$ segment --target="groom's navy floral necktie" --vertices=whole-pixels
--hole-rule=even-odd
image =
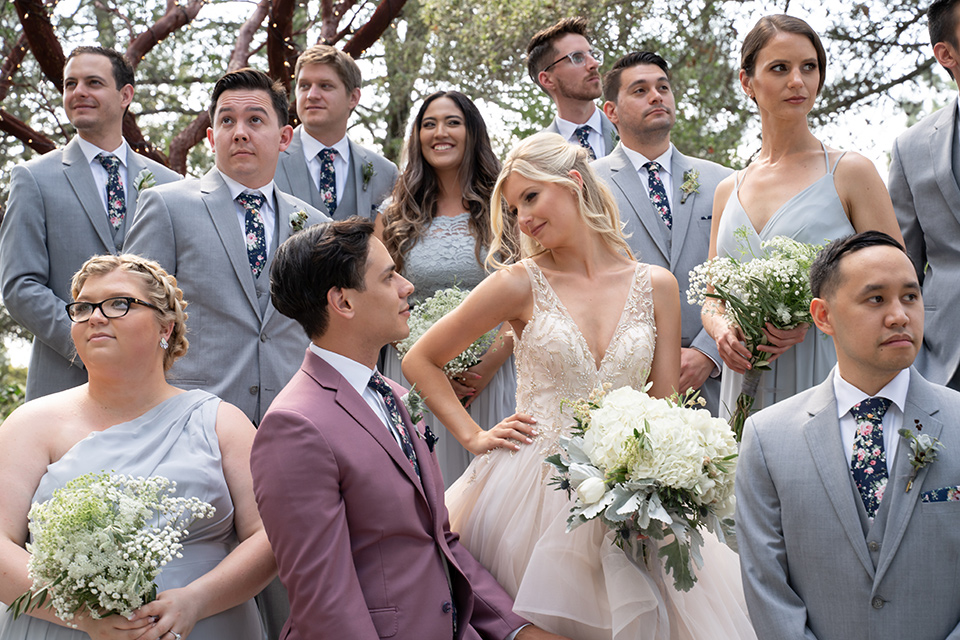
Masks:
[[[587,125],[581,125],[575,130],[575,134],[581,147],[587,149],[589,155],[592,160],[596,159],[595,151],[589,142],[589,134],[592,129]]]
[[[328,215],[332,217],[337,207],[336,171],[335,173],[334,159],[338,153],[336,149],[330,148],[325,148],[317,154],[320,163],[319,184],[319,190],[321,198],[327,209]]]
[[[880,506],[888,480],[888,475],[883,438],[882,418],[892,402],[888,398],[872,397],[864,400],[853,407],[850,412],[858,424],[854,441],[851,465],[851,471],[869,517],[874,518]]]
[[[651,201],[667,228],[672,230],[672,215],[667,195],[660,174],[662,167],[659,163],[651,161],[644,164],[643,166],[648,172],[648,182],[649,194]]]
[[[237,196],[236,200],[242,205],[245,211],[245,244],[250,265],[254,278],[258,278],[266,262],[266,248],[265,229],[261,213],[261,209],[267,199],[260,193],[250,193],[244,192]]]
[[[419,466],[408,431],[405,426],[393,393],[389,385],[379,373],[375,371],[368,382],[368,386],[379,394],[383,399],[393,426],[399,434],[401,447],[418,477],[420,476]]]
[[[117,156],[101,153],[95,157],[108,173],[106,189],[108,218],[114,230],[118,230],[122,224],[125,214],[125,194],[119,171],[120,161]]]

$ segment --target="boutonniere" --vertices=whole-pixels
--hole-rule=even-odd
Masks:
[[[372,162],[368,162],[364,163],[362,167],[362,186],[363,192],[367,190],[370,181],[376,174]]]
[[[610,131],[611,145],[611,149],[617,145],[620,141],[620,136],[616,130],[612,130],[614,131]]]
[[[699,193],[699,189],[700,185],[699,180],[699,171],[695,169],[691,169],[684,172],[683,179],[680,189],[683,194],[679,203],[684,204],[691,193]]]
[[[153,173],[147,169],[142,169],[135,178],[134,185],[137,191],[141,192],[156,185],[155,177]]]
[[[937,460],[937,449],[943,449],[943,444],[937,439],[927,434],[913,433],[910,429],[902,428],[897,432],[908,442],[911,451],[909,461],[913,469],[906,486],[906,492],[909,492],[916,477],[921,469]],[[918,419],[915,426],[918,432],[923,428]]]
[[[291,213],[289,219],[291,227],[295,233],[303,230],[305,223],[308,219],[308,217],[305,211],[302,209]]]
[[[420,393],[416,390],[415,384],[408,392],[401,397],[401,401],[406,408],[414,425],[420,424],[424,417],[424,411],[427,410],[424,399]],[[425,440],[429,450],[433,452],[436,442],[440,439],[432,431],[428,425],[425,425],[425,429],[422,434],[419,429],[414,429],[419,437]]]

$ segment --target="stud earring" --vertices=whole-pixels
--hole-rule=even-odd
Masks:
[[[164,350],[168,349],[169,344],[166,338],[161,336],[160,345]]]

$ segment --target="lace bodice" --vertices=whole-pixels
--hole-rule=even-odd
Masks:
[[[406,257],[403,276],[412,282],[415,288],[411,301],[417,303],[433,295],[436,291],[456,285],[465,290],[473,288],[488,275],[477,261],[475,251],[475,240],[469,229],[469,213],[465,212],[454,216],[438,216],[433,219],[426,232],[409,251]],[[481,258],[486,254],[482,251]]]
[[[652,363],[656,339],[649,265],[638,263],[632,285],[615,332],[598,368],[584,336],[535,262],[529,259],[522,261],[531,280],[533,295],[533,315],[515,342],[517,370],[517,411],[533,414],[537,418],[540,435],[534,442],[545,452],[554,452],[559,435],[567,433],[574,422],[569,410],[561,411],[560,400],[574,400],[585,397],[600,384],[609,383],[615,388],[627,385],[639,388],[645,384]]]

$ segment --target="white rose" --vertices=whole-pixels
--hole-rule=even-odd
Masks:
[[[577,488],[577,493],[580,500],[585,504],[593,504],[600,500],[606,492],[606,487],[604,481],[600,478],[592,477],[584,480]]]

